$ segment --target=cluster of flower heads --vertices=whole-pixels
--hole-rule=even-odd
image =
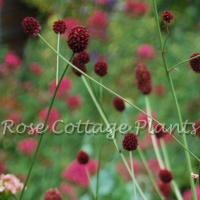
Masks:
[[[22,190],[24,185],[20,181],[16,176],[9,174],[1,174],[0,177],[0,194],[4,192],[13,193],[11,194],[16,194],[16,192]]]
[[[56,188],[51,188],[53,189],[50,189],[45,193],[44,200],[62,200],[63,199],[62,196],[61,192]]]

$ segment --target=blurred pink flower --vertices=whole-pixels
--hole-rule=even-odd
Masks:
[[[144,14],[148,11],[149,7],[147,3],[133,0],[127,0],[129,1],[125,2],[124,11],[128,14],[133,17],[136,17],[140,15]]]
[[[156,158],[152,158],[148,160],[147,163],[150,169],[153,173],[153,174],[158,175],[158,173],[160,169],[159,163],[158,162]]]
[[[69,97],[68,97],[66,101],[66,105],[68,106],[70,110],[74,110],[79,108],[81,106],[82,102],[82,100],[80,96],[78,95],[74,95]]]
[[[55,122],[60,119],[60,115],[59,111],[55,108],[52,108],[50,112],[49,117],[47,122],[47,126],[49,126],[49,130],[53,131],[52,130],[52,127]],[[44,122],[47,116],[48,110],[48,108],[46,108],[40,112],[39,115],[39,119],[43,122]]]
[[[93,159],[92,159],[85,165],[79,164],[77,160],[72,161],[63,171],[62,174],[62,178],[77,184],[83,187],[87,187],[89,184],[89,180],[88,180],[85,168],[86,167],[88,171],[91,176],[97,171],[97,161]]]
[[[37,140],[36,140],[32,138],[26,138],[28,139],[23,139],[17,143],[19,144],[17,145],[19,152],[23,153],[27,155],[30,155],[36,150],[37,146]]]
[[[23,183],[21,183],[19,179],[15,176],[10,174],[1,174],[0,177],[0,190],[1,192],[5,190],[8,190],[6,191],[13,193],[11,194],[16,194],[17,190],[22,190],[23,188]]]
[[[15,123],[13,124],[19,124],[21,122],[21,118],[20,114],[16,112],[14,112],[10,113],[7,117],[7,119],[11,120]]]
[[[33,87],[33,85],[31,81],[25,81],[23,84],[23,88],[27,91],[31,91],[31,90]]]
[[[8,51],[5,56],[4,61],[5,64],[9,67],[10,67],[10,69],[14,70],[18,69],[21,63],[21,59],[12,51]]]
[[[64,77],[62,80],[62,81],[57,92],[56,96],[62,98],[60,97],[65,97],[66,93],[72,88],[72,84],[71,79]],[[52,95],[54,93],[56,86],[56,80],[54,80],[50,83],[49,87],[49,91]]]
[[[9,71],[6,64],[4,63],[2,64],[0,64],[0,74],[1,76],[5,76],[9,74]]]
[[[154,87],[154,93],[158,96],[163,96],[166,92],[166,87],[164,85],[160,84],[156,85]]]
[[[148,44],[142,44],[144,45],[140,45],[137,49],[137,51],[138,61],[141,62],[148,60],[150,60],[154,58],[155,58],[155,51],[152,45]]]
[[[63,21],[65,22],[67,28],[64,34],[60,35],[64,38],[67,38],[69,33],[69,30],[75,26],[80,25],[80,22],[74,18],[70,17],[67,18],[66,17]]]
[[[0,7],[1,9],[4,3],[3,0],[0,0]]]
[[[40,65],[38,63],[34,62],[30,64],[29,67],[30,71],[34,74],[38,76],[42,75],[42,69]]]
[[[192,197],[192,193],[191,189],[188,189],[184,191],[183,194],[183,199],[186,200],[190,200]],[[197,200],[200,200],[200,187],[198,184],[196,187]]]
[[[103,5],[106,5],[107,4],[109,0],[96,0],[96,3]]]
[[[117,162],[116,169],[117,171],[121,176],[123,178],[127,181],[131,181],[132,179],[123,162],[119,162],[118,164]],[[143,164],[139,161],[137,159],[133,159],[133,163],[134,175],[137,176],[144,172]],[[129,166],[130,167],[131,167],[130,160],[127,160],[127,162]]]
[[[108,23],[108,18],[107,14],[103,11],[99,10],[96,10],[90,17],[88,20],[88,22],[90,33],[92,36],[97,37],[101,39],[104,39],[106,36],[106,32],[108,27],[109,21]]]
[[[76,191],[74,187],[70,185],[65,183],[61,183],[60,187],[60,191],[63,192],[61,193],[68,196],[68,200],[78,200],[77,192]]]

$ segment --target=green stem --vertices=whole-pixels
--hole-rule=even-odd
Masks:
[[[43,133],[40,137],[37,147],[37,148],[34,154],[33,159],[30,166],[25,182],[21,193],[20,198],[19,200],[22,200],[23,195],[25,190],[25,188],[29,179],[30,175],[32,171],[33,166],[36,159],[36,157],[38,153],[40,146],[41,145],[44,134]],[[68,63],[59,81],[57,86],[56,87],[52,98],[50,104],[47,114],[44,124],[43,128],[41,132],[43,132],[46,128],[47,123],[50,113],[51,110],[57,93],[58,89],[65,74],[68,68],[69,64]],[[74,54],[73,53],[70,59],[71,60],[73,58]]]
[[[146,169],[150,179],[154,187],[160,198],[160,199],[164,199],[163,195],[161,194],[154,178],[153,179],[153,175],[151,171],[152,170],[150,170],[144,155],[141,149],[138,147],[137,149],[140,157],[145,167],[145,169]]]
[[[165,54],[162,53],[162,57],[164,66],[166,73],[167,78],[169,82],[171,90],[177,111],[179,122],[180,127],[183,132],[183,142],[186,149],[188,149],[188,146],[186,137],[181,114],[178,102],[174,88],[174,87],[170,74],[168,70],[167,63],[165,58]],[[193,180],[191,176],[192,168],[189,152],[185,150],[185,154],[186,156],[188,169],[189,175],[190,183],[192,190],[192,195],[194,200],[197,200],[195,185]],[[153,4],[153,8],[155,17],[156,25],[159,38],[160,48],[162,52],[163,50],[163,43],[160,29],[159,24],[157,9],[156,0],[152,0]]]
[[[57,43],[57,52],[58,52],[57,56],[57,60],[56,73],[56,87],[58,84],[59,70],[59,57],[58,53],[59,55],[60,43],[60,34],[58,34]]]
[[[196,55],[198,56],[195,56],[191,58],[190,58],[178,63],[172,67],[168,69],[168,72],[170,72],[176,68],[176,67],[189,61],[193,59],[198,58],[200,57],[200,55]]]
[[[87,82],[87,81],[84,76],[81,76],[82,79],[91,97],[94,102],[95,106],[96,106],[98,111],[107,127],[111,126],[110,125],[108,120],[99,102],[93,93],[93,92],[91,88]],[[132,179],[138,190],[142,196],[144,200],[146,200],[146,199],[140,187],[137,183],[137,182],[132,175],[132,174],[125,159],[124,158],[123,154],[121,152],[120,154],[122,159],[128,171],[132,178]],[[119,152],[119,148],[115,139],[115,135],[112,133],[112,129],[110,132],[112,140],[113,141],[116,148],[117,152]]]
[[[171,171],[171,168],[168,155],[167,150],[165,145],[165,141],[161,138],[160,140],[161,146],[165,161],[167,169]],[[175,180],[172,180],[171,183],[174,189],[174,191],[178,200],[183,200],[182,195],[181,197],[181,193],[179,189],[179,188],[176,183]]]
[[[126,99],[121,96],[104,85],[100,83],[86,74],[86,73],[83,72],[71,63],[55,50],[39,33],[39,36],[47,45],[48,46],[67,63],[72,67],[81,73],[90,80],[101,86],[106,90],[112,94],[120,98],[130,105],[134,108],[146,115],[146,116],[150,118],[154,121],[160,124],[160,122],[159,122],[151,116],[148,115],[148,114],[138,107],[130,102]],[[200,159],[194,155],[191,151],[182,144],[173,134],[169,133],[176,141],[179,145],[187,151],[196,159],[200,162]]]
[[[148,125],[149,133],[151,136],[153,146],[156,156],[158,162],[161,169],[164,169],[165,167],[165,166],[162,160],[159,149],[156,139],[156,137],[154,133],[152,122],[152,120],[148,118]],[[145,99],[146,107],[148,115],[151,115],[151,109],[148,97],[149,96],[145,95]]]
[[[89,181],[90,188],[95,200],[96,200],[96,196],[92,186],[90,174],[89,173],[86,166],[85,165],[85,169],[87,177]]]
[[[130,160],[131,170],[133,178],[135,179],[134,171],[133,164],[132,151],[129,152]],[[136,200],[136,189],[135,184],[133,184],[134,188],[134,194]]]

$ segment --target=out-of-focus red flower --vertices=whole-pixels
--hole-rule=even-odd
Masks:
[[[88,171],[91,176],[95,174],[97,170],[97,161],[93,159],[92,159],[85,165],[79,164],[77,160],[72,161],[63,171],[62,174],[62,178],[72,182],[83,187],[87,187],[89,184],[89,180],[88,180],[85,168],[86,167]]]
[[[155,51],[153,46],[149,44],[144,44],[140,45],[137,49],[137,55],[139,62],[142,62],[153,59],[154,57],[155,59]]]
[[[184,200],[188,200],[192,198],[192,193],[191,189],[188,189],[184,191],[183,194],[183,198]],[[199,200],[200,198],[200,188],[198,184],[196,187],[197,200],[198,199]]]
[[[40,65],[38,63],[34,62],[30,64],[29,67],[30,71],[34,74],[38,76],[42,75],[42,69]]]
[[[129,0],[125,2],[124,11],[128,14],[133,17],[137,17],[137,16],[145,14],[149,9],[149,7],[147,3],[133,0]]]
[[[19,152],[23,153],[27,155],[31,155],[35,150],[37,146],[37,140],[36,140],[32,138],[26,138],[28,139],[23,139],[20,141],[19,141],[17,146],[19,151]]]
[[[154,93],[158,96],[163,96],[166,92],[166,87],[164,85],[160,84],[156,85],[154,87]]]
[[[158,162],[156,158],[152,158],[148,160],[147,163],[149,167],[152,172],[155,172],[154,175],[158,175],[158,173],[160,169],[159,163]]]
[[[21,59],[17,56],[15,52],[11,51],[8,51],[5,56],[4,61],[4,62],[9,69],[12,70],[16,70],[20,67],[21,63]]]
[[[48,129],[52,131],[53,130],[51,129],[56,127],[52,127],[56,121],[60,119],[60,113],[56,108],[52,108],[50,112],[49,117],[47,122],[47,126],[50,128]],[[48,108],[43,109],[41,112],[40,112],[38,116],[41,121],[44,122],[47,116],[48,110]]]
[[[16,112],[11,112],[13,113],[8,114],[7,119],[12,120],[14,124],[19,124],[21,122],[21,118],[20,114]]]
[[[31,81],[25,81],[23,84],[23,88],[27,91],[31,91],[31,90],[33,87],[33,85]]]
[[[141,112],[137,115],[136,120],[136,122],[139,123],[141,128],[147,128],[148,126],[148,116]],[[156,114],[153,112],[151,112],[151,116],[155,119],[156,118]],[[145,113],[147,113],[146,110]]]
[[[0,174],[4,174],[6,170],[6,164],[4,162],[0,162]]]
[[[71,17],[67,17],[69,18],[65,18],[63,21],[65,22],[67,28],[64,34],[60,35],[63,36],[61,37],[68,38],[69,30],[75,26],[80,25],[80,22],[77,20]]]
[[[70,79],[66,77],[65,76],[62,80],[57,92],[56,96],[60,98],[65,98],[68,91],[72,88],[72,84],[71,79]],[[54,92],[56,87],[56,80],[54,80],[50,83],[49,88],[49,92],[53,95]]]
[[[83,100],[82,99],[79,95],[74,95],[69,97],[68,97],[66,101],[66,104],[70,110],[74,110],[78,109],[81,105]]]
[[[108,27],[108,23],[109,24],[107,15],[104,11],[100,10],[96,10],[90,17],[88,20],[88,23],[91,36],[100,38],[101,39],[105,39],[106,37],[106,32]]]

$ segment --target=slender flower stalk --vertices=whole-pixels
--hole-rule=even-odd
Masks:
[[[168,69],[168,72],[170,72],[176,68],[180,65],[185,63],[193,59],[198,58],[200,57],[200,55],[196,55],[198,56],[195,56],[191,58],[185,60],[176,64],[172,67]]]
[[[164,157],[164,159],[166,164],[167,170],[168,168],[171,172],[171,168],[169,159],[167,151],[165,144],[165,142],[161,137],[160,141],[162,150]],[[181,193],[179,189],[179,188],[174,180],[172,180],[171,183],[174,189],[174,191],[178,200],[183,200],[182,195],[181,197]]]
[[[155,137],[154,131],[152,127],[152,122],[151,118],[148,117],[148,124],[149,132],[151,136],[153,146],[156,156],[157,159],[160,167],[162,169],[166,168],[165,167],[165,165],[160,154],[159,148],[156,140],[156,135]],[[148,96],[146,94],[145,97],[146,108],[148,115],[152,116],[151,115],[151,109]]]
[[[158,123],[159,124],[161,123],[156,120],[156,119],[151,116],[150,116],[144,111],[138,107],[134,104],[129,101],[118,94],[104,85],[100,83],[96,80],[89,76],[85,73],[79,69],[70,62],[55,50],[43,37],[39,34],[38,35],[47,45],[48,46],[68,64],[72,67],[78,71],[90,80],[99,85],[106,90],[112,94],[120,98],[130,105],[131,106],[144,114],[148,117],[152,119],[153,121]],[[200,162],[200,159],[189,150],[188,147],[184,146],[174,135],[169,133],[176,141],[179,145],[199,162]]]
[[[180,109],[176,95],[174,88],[174,87],[170,73],[169,74],[167,63],[165,57],[165,53],[162,53],[162,59],[163,61],[164,66],[167,78],[169,82],[171,90],[171,92],[173,96],[173,98],[177,111],[179,122],[180,127],[183,133],[183,140],[184,146],[188,149],[187,139],[186,138],[185,131],[183,126],[183,122]],[[194,182],[191,176],[190,175],[192,171],[192,167],[190,157],[189,152],[185,150],[186,159],[187,159],[188,172],[190,180],[190,183],[192,191],[192,195],[194,200],[197,200],[197,198],[195,186]],[[157,9],[156,0],[152,0],[153,5],[153,9],[155,18],[156,24],[159,40],[160,47],[161,51],[162,52],[164,51],[163,46],[163,44],[161,32],[159,24]]]
[[[40,135],[40,137],[37,148],[35,152],[29,169],[24,185],[23,189],[20,196],[19,200],[22,200],[23,195],[27,184],[31,173],[32,171],[33,166],[35,162],[37,154],[38,154],[39,149],[41,145],[44,134]],[[52,98],[50,104],[47,114],[44,124],[42,131],[44,131],[46,128],[47,122],[49,118],[50,113],[53,106],[54,101],[59,87],[66,72],[69,66],[69,65],[68,63],[64,71],[63,72],[61,77],[59,81],[57,86],[56,87]],[[70,59],[71,62],[72,57],[73,59],[74,54],[75,53],[73,53]]]
[[[129,152],[130,160],[131,170],[133,178],[135,179],[134,171],[133,164],[132,151]],[[136,200],[136,188],[134,183],[133,187],[134,185],[134,196]]]
[[[99,112],[99,113],[103,119],[107,127],[109,127],[109,122],[104,112],[102,107],[101,106],[101,105],[98,100],[93,93],[93,92],[87,81],[84,76],[81,76],[82,79],[91,97],[94,102],[96,107]],[[142,196],[144,200],[146,200],[146,198],[137,182],[134,178],[130,169],[129,168],[129,167],[122,153],[120,153],[122,159],[125,165],[125,166],[127,169],[132,178],[134,185],[135,185]],[[113,141],[116,148],[117,152],[121,152],[119,150],[119,148],[116,141],[115,136],[112,132],[113,131],[111,131],[108,139],[112,139],[112,141]]]
[[[88,178],[91,191],[94,197],[94,200],[96,200],[96,198],[97,200],[96,195],[92,186],[91,179],[89,172],[86,166],[85,165],[85,169],[87,177]]]
[[[59,77],[58,79],[59,73],[59,58],[60,58],[58,54],[57,55],[57,60],[56,73],[56,87],[58,84]],[[57,51],[59,54],[60,46],[60,34],[58,34],[57,41]]]

